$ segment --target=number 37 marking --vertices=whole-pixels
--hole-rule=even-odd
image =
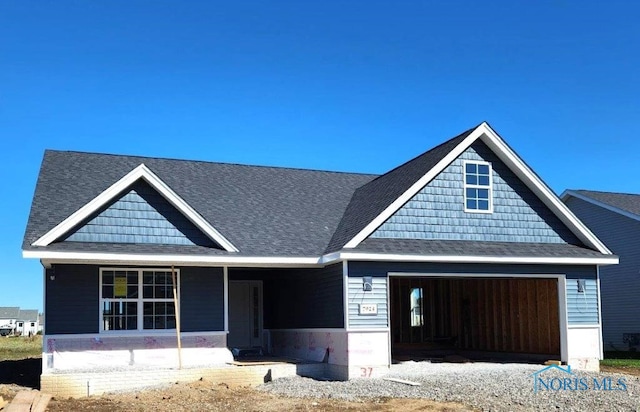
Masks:
[[[371,377],[373,369],[372,367],[367,367],[365,368],[360,368],[361,372],[361,377]]]

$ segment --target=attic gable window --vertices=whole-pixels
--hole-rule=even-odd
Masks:
[[[492,203],[492,189],[491,164],[487,162],[482,162],[466,161],[464,164],[464,208],[465,212],[478,213],[492,213],[493,204]]]

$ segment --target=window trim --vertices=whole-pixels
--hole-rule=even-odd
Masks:
[[[171,267],[100,267],[99,272],[99,301],[98,312],[99,334],[115,334],[138,335],[176,334],[176,328],[168,329],[144,329],[144,319],[143,306],[144,302],[166,302],[168,299],[146,298],[143,297],[143,272],[148,271],[153,271],[172,272]],[[103,307],[105,300],[114,301],[136,301],[137,307],[137,329],[133,330],[104,330]],[[103,298],[103,272],[107,271],[134,271],[138,273],[138,298]],[[176,316],[179,312],[181,302],[180,298],[180,268],[173,268],[176,275],[176,287],[177,301]],[[173,296],[170,301],[174,303]]]
[[[469,213],[480,213],[489,214],[493,213],[493,171],[492,164],[486,161],[464,160],[463,163],[462,177],[463,179],[463,202],[464,212]],[[489,186],[467,184],[467,175],[466,168],[467,164],[483,165],[487,165],[489,168]],[[480,189],[488,189],[489,193],[488,198],[489,206],[487,210],[479,209],[469,209],[467,206],[467,188]]]

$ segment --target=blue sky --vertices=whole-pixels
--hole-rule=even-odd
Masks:
[[[40,263],[22,259],[20,248],[44,148],[129,154],[226,162],[374,173],[382,173],[486,119],[558,194],[568,187],[640,193],[633,164],[637,163],[640,129],[640,50],[640,5],[625,1],[448,2],[392,1],[266,1],[40,1],[4,0],[0,5],[0,182],[6,200],[0,204],[3,237],[0,246],[0,305],[42,309],[42,275]]]

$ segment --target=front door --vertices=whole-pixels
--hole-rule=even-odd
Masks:
[[[262,347],[262,281],[229,281],[229,324],[228,347],[235,348],[241,348]]]

